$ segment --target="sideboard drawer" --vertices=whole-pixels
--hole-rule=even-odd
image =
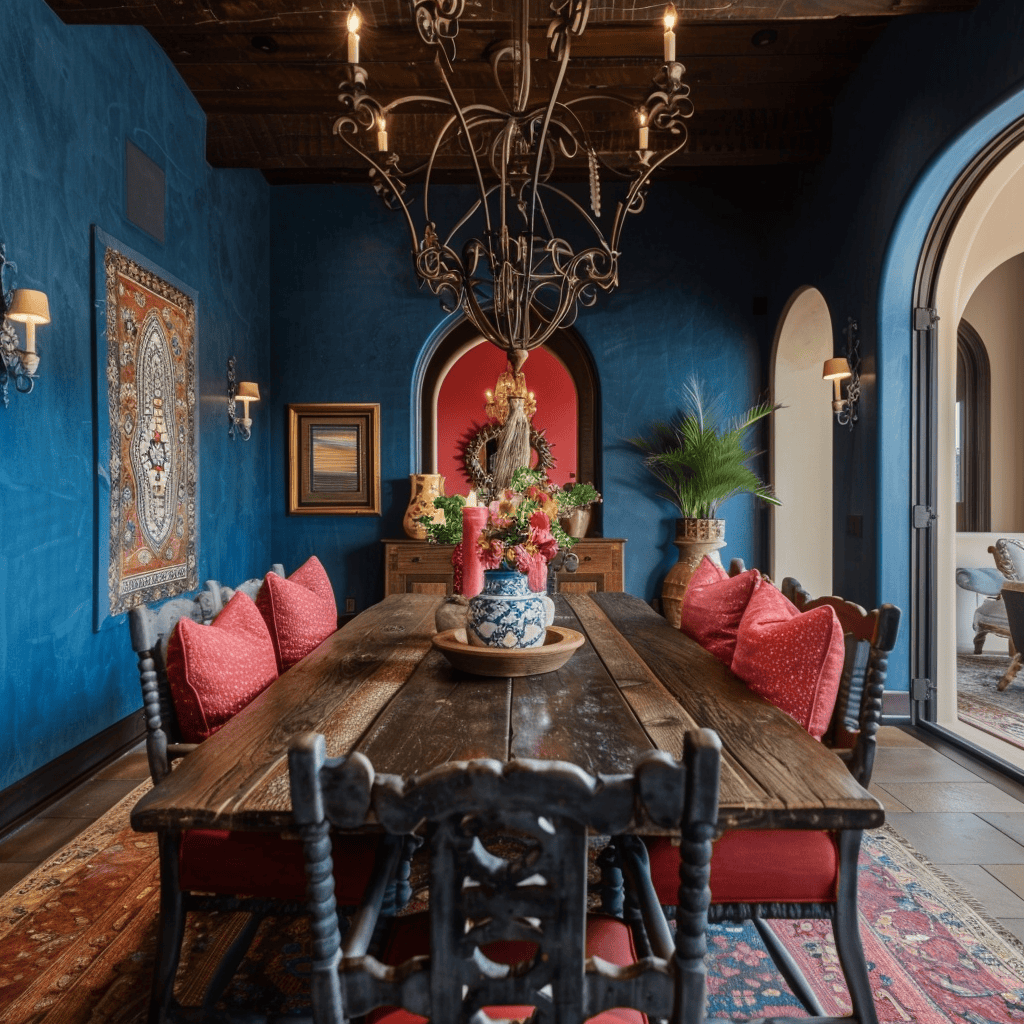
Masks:
[[[452,594],[452,570],[451,562],[454,545],[438,545],[412,539],[384,540],[385,550],[385,595],[407,593]],[[624,540],[608,538],[583,538],[572,548],[580,560],[577,574],[561,571],[557,574],[559,587],[567,593],[587,591],[623,591],[623,556]]]

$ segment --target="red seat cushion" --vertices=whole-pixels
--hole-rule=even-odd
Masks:
[[[826,605],[801,613],[774,585],[766,584],[755,590],[740,622],[731,669],[753,690],[794,718],[815,738],[820,740],[829,725],[837,696],[845,652],[842,628],[833,609]]]
[[[586,954],[620,966],[636,963],[637,958],[630,929],[622,921],[601,915],[587,915]],[[430,955],[429,914],[422,913],[396,919],[382,957],[383,963],[397,965],[415,956]],[[524,941],[500,941],[482,947],[486,956],[497,963],[516,964],[533,956],[537,948],[536,944]],[[427,1019],[399,1008],[381,1007],[366,1016],[367,1024],[423,1024]],[[630,1008],[614,1008],[589,1019],[600,1024],[646,1024],[647,1016]],[[485,1011],[491,1018],[523,1020],[533,1013],[532,1005],[486,1007]]]
[[[272,682],[278,675],[277,661],[272,641],[264,621],[253,602],[244,592],[237,591],[211,625],[203,625],[186,618],[179,620],[169,640],[167,654],[167,675],[182,737],[185,742],[200,742],[218,729]]]
[[[833,833],[822,831],[781,830],[730,830],[714,843],[711,862],[710,886],[712,903],[835,903],[837,892],[839,855]],[[663,905],[672,906],[678,903],[680,851],[669,839],[658,837],[646,841],[651,862],[651,877],[659,900]]]
[[[761,581],[760,573],[754,568],[731,578],[722,568],[705,556],[689,581],[681,605],[680,628],[726,665],[730,665],[733,659],[739,625],[753,593],[758,589]]]
[[[275,833],[196,829],[183,833],[179,851],[180,887],[182,891],[302,900],[306,899],[306,880],[303,846],[300,841],[286,839]],[[336,898],[339,905],[353,905],[360,901],[373,869],[381,838],[373,835],[332,836]]]
[[[270,631],[278,661],[279,671],[283,672],[307,655],[325,639],[337,630],[337,609],[331,583],[317,556],[313,556],[286,579],[269,571],[257,595],[256,603]]]

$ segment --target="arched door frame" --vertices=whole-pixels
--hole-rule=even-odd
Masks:
[[[990,486],[991,464],[991,369],[987,349],[977,330],[965,318],[961,318],[957,330],[957,375],[959,383],[961,365],[965,395],[972,395],[964,424],[966,439],[961,438],[961,474],[966,494],[964,513],[966,525],[965,532],[989,532],[991,520],[991,499]],[[970,450],[970,457],[964,458],[964,450]],[[960,511],[958,507],[958,531],[960,531]]]
[[[910,486],[911,516],[910,555],[910,714],[912,723],[928,726],[936,722],[937,698],[935,683],[938,667],[938,596],[942,590],[939,579],[937,518],[939,501],[939,434],[938,411],[939,366],[937,314],[941,268],[958,224],[980,188],[996,167],[1024,142],[1024,118],[1018,110],[1017,118],[977,151],[958,174],[940,202],[928,229],[917,265],[912,293]]]

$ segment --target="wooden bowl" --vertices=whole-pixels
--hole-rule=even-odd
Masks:
[[[435,635],[432,639],[433,646],[442,652],[454,668],[471,674],[495,677],[516,677],[547,673],[560,668],[585,641],[585,637],[577,631],[562,627],[551,626],[546,628],[545,644],[532,648],[511,649],[471,646],[467,641],[465,628],[450,629]]]

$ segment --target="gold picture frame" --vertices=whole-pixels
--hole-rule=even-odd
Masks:
[[[289,469],[288,514],[381,515],[379,404],[318,403],[289,405]]]

